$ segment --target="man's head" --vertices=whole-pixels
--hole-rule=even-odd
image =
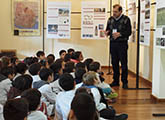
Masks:
[[[115,4],[113,7],[113,15],[116,19],[117,18],[122,14],[122,6],[118,5],[120,4]]]

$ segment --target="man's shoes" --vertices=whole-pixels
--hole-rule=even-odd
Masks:
[[[120,115],[116,115],[114,120],[127,120],[128,119],[128,115],[126,114],[118,114]]]
[[[128,84],[123,84],[123,89],[128,89]]]
[[[120,84],[118,83],[112,82],[110,85],[111,87],[120,86]]]

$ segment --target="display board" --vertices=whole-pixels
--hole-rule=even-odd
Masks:
[[[165,2],[162,0],[157,0],[156,3],[157,1],[156,8],[156,26],[155,39],[156,45],[157,47],[165,49],[165,16],[164,18],[165,14]]]
[[[14,35],[23,36],[39,36],[41,31],[40,22],[40,3],[41,5],[40,0],[12,0],[12,28]]]
[[[107,3],[105,2],[82,2],[82,9],[81,7],[82,11],[81,24],[81,38],[84,39],[106,39],[105,33],[104,31],[106,26],[107,18]]]
[[[70,39],[70,28],[71,18],[70,20],[71,16],[71,2],[48,2],[47,5],[47,38],[64,39]]]
[[[146,45],[149,46],[150,44],[150,24],[151,18],[150,20],[151,7],[150,7],[151,5],[150,0],[141,0],[140,5],[141,3],[141,10],[140,19],[141,17],[140,24],[140,42],[142,45]]]
[[[129,38],[129,42],[135,42],[136,40],[136,0],[127,0],[128,8],[128,15],[131,21],[132,29],[132,34]]]

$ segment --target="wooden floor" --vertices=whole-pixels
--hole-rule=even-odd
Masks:
[[[119,96],[116,103],[112,104],[112,106],[116,109],[117,113],[127,113],[129,116],[128,120],[165,120],[165,117],[153,117],[152,114],[155,113],[165,113],[165,103],[161,103],[157,104],[152,101],[151,98],[151,90],[126,90],[122,89],[122,82],[120,86],[121,87],[116,87],[114,88],[119,95]],[[136,86],[136,77],[130,74],[129,75],[128,79],[129,83],[130,84],[128,84],[130,88],[135,88]],[[105,74],[106,81],[107,83],[111,83],[112,81],[112,75],[106,75],[107,71],[107,69],[103,69],[103,70]],[[150,86],[145,82],[141,80],[140,81],[140,87],[143,88],[149,88]]]

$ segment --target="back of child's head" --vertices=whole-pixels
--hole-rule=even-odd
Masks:
[[[64,62],[69,62],[71,59],[71,55],[67,53],[64,58]]]
[[[26,90],[30,88],[31,88],[33,79],[32,78],[31,76],[26,74],[27,75],[22,75],[17,77],[13,82],[12,84],[13,86],[14,87],[19,90],[21,91],[21,93]]]
[[[14,68],[10,66],[11,67],[3,67],[1,70],[1,74],[8,78],[10,77],[8,76],[13,76],[14,77],[15,72]],[[11,79],[12,79],[12,78],[11,77]]]
[[[26,57],[23,61],[27,66],[31,66],[29,65],[33,64],[33,57]]]
[[[21,95],[21,98],[26,98],[29,104],[29,112],[37,110],[40,104],[41,95],[40,91],[34,88],[33,89],[29,89],[24,91]]]
[[[76,68],[75,75],[76,84],[77,84],[81,82],[82,82],[83,76],[86,72],[87,71],[83,68],[78,68],[77,70]]]
[[[91,58],[89,58],[85,60],[84,63],[88,71],[89,71],[89,66],[93,61],[93,59]]]
[[[71,111],[72,109],[77,120],[95,120],[96,118],[96,106],[94,100],[89,94],[85,93],[80,93],[76,95],[75,96],[72,101],[71,106]]]
[[[48,64],[51,65],[53,64],[55,60],[55,56],[53,54],[49,54],[47,57]]]
[[[34,64],[30,65],[29,70],[29,72],[32,76],[37,75],[38,75],[41,68],[41,65],[38,63],[32,63]]]
[[[11,58],[11,62],[13,66],[17,65],[19,61],[19,59],[15,56]]]
[[[81,87],[77,89],[75,93],[75,95],[78,95],[80,93],[87,93],[88,94],[94,99],[93,95],[90,88],[85,87]]]
[[[63,90],[67,91],[72,90],[74,89],[75,85],[74,79],[71,74],[67,73],[64,73],[64,74],[60,76],[59,80],[59,84]]]
[[[54,73],[59,73],[60,70],[62,70],[62,65],[63,67],[62,63],[63,65],[63,60],[61,59],[57,59],[50,67],[50,69],[52,69]]]
[[[44,60],[40,60],[39,64],[40,64],[42,68],[49,68],[49,65],[47,59],[42,59]]]
[[[25,74],[25,73],[28,68],[28,66],[24,63],[18,63],[18,65],[16,65],[16,72],[22,74],[22,75]]]
[[[64,73],[69,73],[74,72],[75,68],[75,63],[71,61],[70,61],[66,63],[65,62],[65,66]]]
[[[82,52],[81,51],[77,51],[73,53],[74,59],[80,61],[84,60],[83,59]]]
[[[89,71],[92,71],[97,72],[100,68],[100,63],[98,62],[94,62],[90,64],[89,67]]]
[[[5,56],[4,55],[1,59],[2,64],[2,68],[5,67],[7,67],[11,65],[11,59],[9,57]]]
[[[81,68],[85,69],[85,63],[81,62],[80,62],[76,64],[76,69]]]
[[[36,55],[39,59],[41,56],[45,56],[45,53],[42,51],[38,51],[36,54]]]
[[[83,83],[88,86],[93,85],[95,84],[95,80],[97,80],[97,77],[95,72],[88,72],[84,74],[83,77]]]
[[[53,75],[53,71],[50,69],[46,68],[42,68],[40,71],[39,75],[42,81],[43,80],[44,81],[48,81],[49,76],[52,76]]]
[[[69,48],[67,51],[67,53],[71,55],[71,54],[75,52],[76,51],[72,48]]]
[[[26,99],[22,98],[16,98],[18,99],[14,99],[8,100],[4,106],[3,115],[5,120],[24,120],[24,118],[26,118],[28,114],[28,103]]]

